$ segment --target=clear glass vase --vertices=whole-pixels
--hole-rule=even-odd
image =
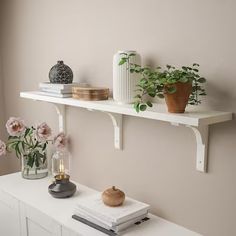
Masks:
[[[22,177],[26,179],[40,179],[46,177],[48,174],[48,166],[46,154],[45,152],[41,157],[37,157],[30,155],[22,155],[21,160],[21,169]]]

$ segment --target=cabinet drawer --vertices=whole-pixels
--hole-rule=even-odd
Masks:
[[[19,207],[19,201],[7,193],[1,190],[0,191],[0,235],[3,236],[21,236],[20,218]]]
[[[62,236],[82,236],[82,235],[72,231],[72,230],[69,229],[65,227],[62,227]]]
[[[45,236],[49,235],[56,236],[61,236],[61,225],[50,217],[36,209],[26,204],[21,203],[21,211],[22,231],[26,233],[24,234],[28,236],[33,236],[36,234],[34,233],[29,234],[31,233],[29,232],[45,232],[40,234],[40,235]]]

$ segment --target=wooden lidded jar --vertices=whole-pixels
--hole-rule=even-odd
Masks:
[[[105,205],[113,207],[120,206],[122,205],[125,199],[125,193],[119,189],[117,189],[114,185],[113,187],[106,190],[102,193],[102,199]]]

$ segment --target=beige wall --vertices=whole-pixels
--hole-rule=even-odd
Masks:
[[[4,88],[6,103],[6,115],[22,116],[27,122],[46,121],[56,130],[57,124],[55,111],[52,105],[19,99],[19,91],[36,89],[39,82],[47,80],[48,70],[58,59],[62,59],[73,68],[76,80],[85,80],[95,85],[112,87],[112,56],[118,49],[135,49],[141,53],[145,63],[152,63],[181,65],[196,62],[201,63],[201,71],[208,80],[207,90],[208,94],[203,106],[215,109],[236,112],[236,82],[235,77],[236,59],[236,26],[236,1],[232,0],[128,0],[111,1],[107,0],[39,0],[11,0],[6,2],[4,40],[2,45],[4,50]],[[195,171],[195,155],[196,149],[194,136],[190,130],[180,127],[174,127],[166,123],[130,117],[124,118],[124,151],[116,151],[113,147],[113,131],[111,122],[105,114],[73,108],[67,108],[67,125],[71,140],[73,159],[72,175],[75,180],[101,191],[110,185],[116,185],[125,190],[128,195],[151,204],[153,213],[208,236],[231,236],[236,235],[235,221],[236,217],[236,190],[235,186],[236,172],[236,130],[235,121],[214,125],[210,129],[209,156],[209,173],[203,174]],[[12,170],[17,169],[12,163]]]
[[[6,133],[4,127],[5,119],[4,104],[3,87],[3,79],[2,74],[1,61],[1,57],[0,58],[0,140],[1,140],[5,141],[6,135]],[[4,157],[0,157],[0,175],[2,175],[10,172],[9,163],[8,159],[5,155]],[[1,56],[1,52],[0,55]]]
[[[2,26],[3,6],[3,1],[0,1],[0,140],[1,140],[5,141],[6,137],[6,133],[4,125],[5,123],[5,113],[4,94],[3,77],[2,58],[1,42],[2,34]],[[7,156],[3,156],[5,157],[0,157],[0,176],[4,174],[8,173],[12,170],[11,169],[9,165],[10,164],[9,160]]]

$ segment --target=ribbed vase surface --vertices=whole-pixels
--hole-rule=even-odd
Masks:
[[[136,86],[140,78],[140,75],[136,73],[130,73],[130,68],[128,63],[124,63],[123,65],[119,65],[119,63],[122,57],[124,57],[124,53],[128,54],[135,54],[135,56],[130,57],[130,63],[141,65],[141,58],[139,54],[135,51],[128,50],[126,51],[119,51],[114,55],[113,60],[113,98],[117,103],[122,104],[126,104],[134,102],[134,97],[138,93],[134,91],[138,88]]]

